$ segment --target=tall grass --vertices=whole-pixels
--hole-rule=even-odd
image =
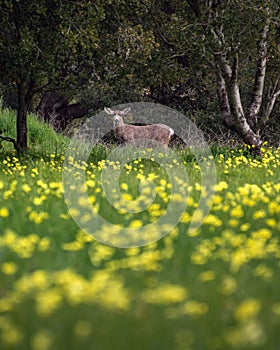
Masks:
[[[54,153],[57,154],[61,154],[65,149],[69,140],[65,136],[58,134],[47,124],[39,120],[37,114],[28,114],[27,118],[28,140],[28,149],[31,154],[35,154],[39,155],[50,154]],[[3,107],[0,99],[0,130],[3,136],[7,136],[16,139],[16,111],[5,108]],[[13,144],[9,142],[1,140],[0,146],[1,144],[2,153],[13,151]]]

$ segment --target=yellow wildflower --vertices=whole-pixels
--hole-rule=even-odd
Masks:
[[[8,275],[12,275],[16,273],[18,269],[17,265],[13,262],[5,262],[4,264],[3,262],[1,269],[4,274]]]
[[[267,214],[266,214],[265,210],[261,209],[256,211],[253,213],[253,219],[255,220],[265,218]]]
[[[147,289],[142,292],[142,298],[145,302],[155,304],[170,304],[177,303],[181,302],[186,299],[188,293],[185,287],[179,285],[168,283],[162,283],[161,285],[156,288],[151,289]]]
[[[191,301],[187,301],[182,307],[182,312],[185,314],[196,316],[199,316],[207,313],[209,308],[207,304],[203,302],[198,302],[194,300],[189,300]]]
[[[220,181],[219,183],[213,186],[213,190],[216,192],[220,192],[228,188],[228,184],[224,181]]]
[[[252,299],[246,299],[238,305],[234,313],[235,318],[239,321],[246,321],[255,317],[259,312],[261,308],[261,304],[258,300]]]
[[[223,223],[221,219],[220,219],[216,216],[212,214],[207,214],[209,215],[205,218],[204,223],[205,224],[207,224],[216,228],[221,227]]]
[[[223,279],[221,287],[221,293],[225,295],[229,295],[233,294],[236,290],[237,288],[237,284],[235,279],[231,276],[228,275],[223,278]]]
[[[199,279],[203,282],[205,282],[210,281],[215,279],[215,272],[211,270],[207,270],[209,271],[205,271],[199,274]]]
[[[141,220],[140,220],[134,220],[130,222],[129,227],[132,228],[137,228],[135,229],[140,228],[144,225],[143,224]]]
[[[36,297],[36,305],[37,313],[41,316],[43,317],[48,316],[54,312],[60,306],[62,301],[62,297],[61,292],[59,288],[49,288],[49,289],[39,292]]]
[[[5,218],[7,218],[9,215],[9,209],[5,207],[1,207],[3,208],[0,208],[0,217]]]
[[[241,206],[239,205],[237,205],[237,206],[233,208],[230,212],[231,217],[236,218],[242,218],[244,216],[244,212]]]
[[[37,224],[41,224],[45,219],[49,218],[49,214],[47,212],[43,212],[31,211],[29,215],[29,220],[32,221]]]
[[[47,329],[40,329],[39,331],[35,333],[35,334],[31,340],[31,344],[32,350],[47,350],[51,349],[51,345],[53,340],[53,335],[51,331]]]
[[[27,193],[31,191],[31,187],[27,184],[23,184],[22,187],[23,192]]]
[[[269,213],[272,215],[276,214],[280,214],[280,203],[276,201],[271,201],[268,206],[269,209]]]

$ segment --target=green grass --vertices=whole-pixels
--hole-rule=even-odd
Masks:
[[[65,137],[60,134],[55,133],[53,129],[45,123],[39,120],[35,114],[28,114],[27,120],[28,136],[28,147],[30,155],[41,155],[54,153],[56,154],[60,154],[64,151],[67,144],[69,142],[66,137]],[[3,136],[7,136],[16,139],[16,112],[8,109],[1,107],[1,100],[0,102],[0,129]],[[13,151],[13,144],[6,141],[0,140],[0,145],[2,153],[9,152]]]
[[[189,193],[187,208],[181,222],[168,234],[156,242],[137,248],[116,248],[99,243],[81,229],[69,214],[65,201],[62,180],[63,171],[73,176],[72,189],[78,189],[71,210],[76,220],[88,220],[83,194],[77,180],[85,172],[87,191],[96,210],[114,225],[137,227],[140,222],[143,226],[157,221],[164,214],[171,192],[167,171],[170,163],[163,163],[161,167],[148,156],[130,162],[122,169],[116,161],[109,163],[105,160],[113,149],[100,145],[94,146],[87,164],[72,161],[64,164],[64,154],[55,153],[55,148],[45,140],[43,131],[40,151],[46,150],[44,157],[27,157],[19,160],[11,150],[2,155],[0,163],[0,349],[34,350],[89,349],[150,349],[192,349],[196,350],[215,349],[277,349],[280,342],[280,280],[279,276],[280,256],[279,234],[280,230],[280,151],[266,148],[263,160],[255,160],[242,150],[217,152],[213,160],[217,173],[214,198],[210,214],[196,232],[190,232],[188,228],[200,196],[211,192],[209,188],[201,189],[199,168],[188,150],[177,156],[189,176],[189,182],[181,184],[179,171],[172,174],[180,185],[175,192],[178,209]],[[107,186],[112,189],[115,182],[113,169],[119,171],[119,184],[124,201],[117,199],[110,207],[101,186],[102,172],[106,168],[111,171]],[[130,213],[127,209],[137,208],[136,196],[142,192],[139,185],[142,180],[142,191],[149,199],[148,178],[154,181],[156,193],[155,206],[149,206],[141,213]],[[100,237],[111,232],[112,228],[105,226],[92,233]],[[37,146],[37,135],[41,134],[35,131],[34,150]],[[128,155],[123,151],[124,161]]]

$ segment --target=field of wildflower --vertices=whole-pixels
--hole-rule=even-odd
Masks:
[[[118,248],[100,243],[80,228],[73,219],[65,202],[62,175],[66,156],[57,154],[41,157],[20,159],[11,153],[2,155],[0,165],[0,349],[32,350],[91,349],[97,350],[124,349],[200,350],[211,349],[257,349],[276,350],[280,343],[280,236],[280,150],[267,147],[262,159],[254,159],[244,150],[217,152],[213,157],[217,172],[217,181],[211,190],[215,191],[211,211],[197,230],[189,232],[188,228],[200,197],[208,189],[201,186],[199,165],[182,157],[182,163],[189,175],[189,183],[179,185],[189,192],[186,198],[178,192],[177,203],[186,202],[186,210],[177,226],[162,239],[140,247]],[[170,192],[168,180],[155,163],[138,158],[125,166],[120,183],[122,194],[126,201],[131,201],[138,195],[133,182],[143,178],[154,181],[159,195],[142,216],[122,213],[122,206],[116,214],[112,209],[102,211],[107,219],[133,228],[155,221],[163,214]],[[110,165],[106,160],[93,158],[88,164],[77,164],[72,160],[71,172],[82,168],[85,173],[90,202],[101,210],[106,203],[100,185],[100,171]]]

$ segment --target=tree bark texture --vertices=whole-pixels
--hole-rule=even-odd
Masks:
[[[251,128],[257,132],[258,132],[259,113],[262,104],[264,88],[265,79],[267,63],[267,40],[269,29],[270,17],[268,17],[262,31],[260,40],[258,46],[258,55],[256,67],[255,78],[252,96],[252,99],[249,111],[249,123]]]
[[[253,147],[254,153],[260,154],[260,149],[262,142],[260,138],[250,126],[250,124],[245,115],[242,103],[238,81],[238,56],[236,55],[231,66],[224,54],[215,55],[217,73],[216,71],[218,87],[218,96],[221,110],[225,124],[230,128],[234,130],[238,133],[245,143]]]
[[[24,83],[20,82],[17,84],[18,92],[18,99],[17,120],[16,124],[17,130],[17,139],[16,137],[17,150],[21,152],[27,150],[27,116],[28,104],[26,100],[27,100],[27,91],[25,87]]]

